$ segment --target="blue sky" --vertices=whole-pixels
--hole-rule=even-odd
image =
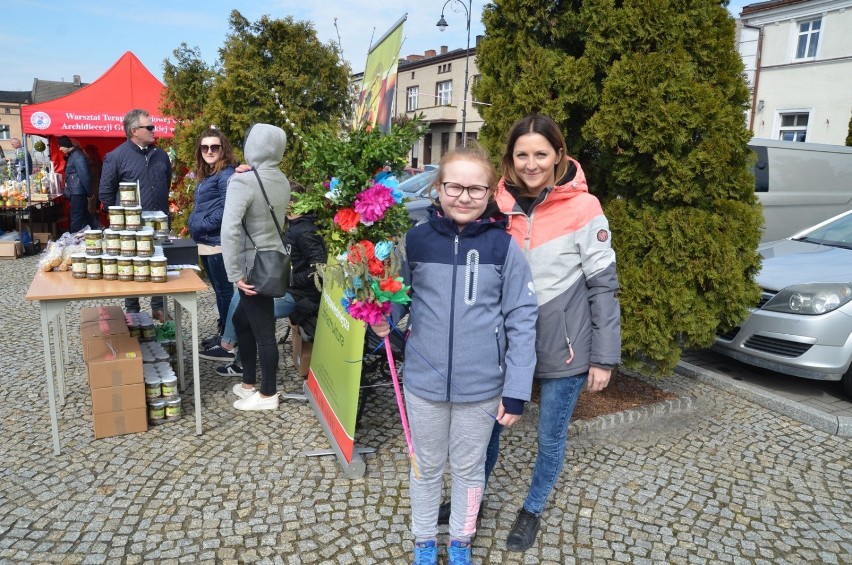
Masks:
[[[94,82],[126,51],[132,51],[155,76],[162,79],[162,64],[166,57],[174,61],[172,52],[183,42],[200,48],[202,57],[209,63],[214,62],[228,32],[228,17],[236,2],[184,0],[180,2],[125,0],[114,1],[92,0],[9,0],[0,20],[0,90],[31,90],[34,78],[71,81],[74,75],[80,75],[83,82]],[[407,12],[401,55],[416,54],[445,45],[452,49],[463,48],[466,42],[465,15],[457,0],[451,0],[444,15],[450,27],[442,33],[435,27],[445,1],[351,0],[344,1],[277,0],[236,8],[251,22],[266,14],[279,19],[288,16],[312,22],[322,42],[340,39],[344,57],[356,72],[363,70],[372,35],[376,40]],[[471,44],[477,34],[485,33],[480,18],[485,1],[475,0],[472,4]],[[728,9],[736,16],[747,1],[732,1]]]

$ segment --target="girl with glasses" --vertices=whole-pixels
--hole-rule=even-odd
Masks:
[[[198,245],[198,253],[215,293],[218,313],[218,335],[222,334],[230,302],[234,292],[233,285],[228,279],[223,260],[220,235],[228,182],[237,164],[230,145],[225,135],[216,128],[211,126],[203,131],[197,140],[194,154],[195,158],[195,175],[197,182],[194,195],[194,206],[188,221],[188,227],[192,238]]]
[[[415,565],[437,564],[437,522],[445,465],[450,459],[452,504],[447,552],[449,564],[471,564],[471,545],[484,486],[485,450],[496,421],[507,426],[519,421],[530,392],[535,359],[534,350],[537,305],[530,271],[522,252],[505,230],[506,222],[493,201],[497,175],[484,150],[468,147],[448,153],[442,160],[436,179],[440,207],[431,210],[429,220],[410,229],[405,237],[406,256],[400,273],[411,288],[409,333],[405,353],[405,397],[418,473],[411,472],[410,487]],[[381,338],[389,333],[389,323],[371,326]]]

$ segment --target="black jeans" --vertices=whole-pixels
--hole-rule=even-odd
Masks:
[[[271,396],[277,393],[277,373],[279,357],[275,333],[274,298],[260,295],[248,296],[240,289],[240,300],[232,319],[240,350],[240,356],[243,366],[243,383],[255,385],[257,380],[257,367],[259,359],[261,377],[260,393],[265,396]]]

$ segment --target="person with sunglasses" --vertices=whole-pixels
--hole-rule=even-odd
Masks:
[[[201,133],[197,140],[194,153],[196,186],[194,194],[194,206],[188,221],[188,227],[192,238],[198,245],[198,251],[201,261],[216,295],[216,303],[219,316],[217,334],[222,335],[231,299],[234,293],[234,286],[228,279],[223,260],[220,235],[228,182],[238,164],[226,136],[214,126],[210,126]]]
[[[123,125],[127,140],[105,156],[99,184],[99,198],[104,207],[120,205],[119,184],[123,182],[139,182],[142,211],[159,211],[168,215],[168,196],[171,182],[172,166],[167,153],[155,145],[155,127],[149,113],[143,109],[132,109],[123,118]],[[153,316],[160,321],[164,320],[163,297],[152,297],[151,302]],[[125,299],[125,311],[130,312],[140,312],[139,297]]]

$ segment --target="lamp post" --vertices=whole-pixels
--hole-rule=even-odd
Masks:
[[[472,9],[472,0],[468,0],[467,7],[462,0],[446,0],[442,8],[441,17],[436,25],[442,33],[448,26],[444,16],[444,11],[450,2],[458,2],[464,8],[466,16],[467,34],[467,42],[465,56],[465,64],[464,87],[462,114],[462,146],[466,147],[467,138],[466,133],[466,109],[468,93],[469,52],[470,40],[471,15]]]

